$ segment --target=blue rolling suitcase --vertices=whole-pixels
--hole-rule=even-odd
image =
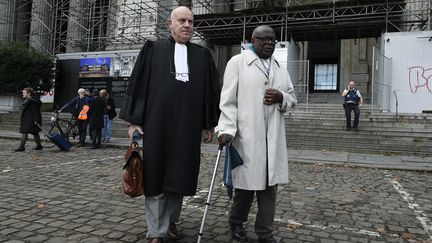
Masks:
[[[72,144],[68,141],[61,135],[60,134],[55,132],[49,133],[45,130],[44,130],[42,126],[36,122],[35,125],[39,127],[47,138],[63,151],[68,151],[72,146]]]
[[[72,147],[71,143],[64,138],[64,137],[57,133],[54,133],[54,132],[50,134],[46,134],[46,135],[48,138],[49,139],[63,151],[67,151]]]

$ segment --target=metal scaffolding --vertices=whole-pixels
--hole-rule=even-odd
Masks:
[[[168,35],[167,22],[171,10],[177,6],[184,5],[191,7],[195,15],[196,35],[211,44],[220,45],[236,44],[247,39],[254,27],[263,24],[270,25],[275,29],[279,40],[293,39],[298,41],[309,40],[378,37],[384,32],[426,30],[431,30],[431,0],[294,0],[191,0],[187,1],[171,0],[0,0],[0,41],[22,41],[33,47],[51,54],[70,52],[81,52],[138,48],[148,39],[159,38]]]

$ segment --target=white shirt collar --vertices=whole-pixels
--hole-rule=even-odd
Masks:
[[[189,81],[189,74],[188,59],[187,46],[184,44],[175,43],[174,58],[175,71],[176,79],[180,81],[187,82]]]

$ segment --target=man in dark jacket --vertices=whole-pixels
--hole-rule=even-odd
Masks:
[[[90,108],[88,113],[89,115],[89,129],[92,141],[92,149],[96,149],[100,148],[102,139],[102,129],[104,126],[104,120],[105,100],[101,97],[97,96],[93,96],[95,97]]]
[[[131,138],[133,133],[136,129],[143,134],[143,161],[145,205],[148,231],[147,237],[151,243],[163,242],[163,238],[180,239],[175,223],[179,220],[183,197],[195,195],[200,164],[200,146],[202,137],[205,142],[211,142],[213,134],[212,130],[217,124],[219,113],[218,105],[219,101],[219,85],[216,68],[212,57],[208,49],[190,42],[193,32],[193,13],[185,6],[173,9],[169,23],[171,31],[171,37],[155,41],[147,41],[139,54],[130,79],[128,88],[120,114],[120,118],[129,122],[128,134]]]
[[[78,95],[79,96],[75,97],[62,107],[58,112],[66,111],[69,112],[77,118],[77,122],[79,133],[79,137],[80,137],[78,146],[76,147],[81,147],[85,146],[85,142],[88,123],[88,119],[82,120],[78,119],[79,112],[83,110],[84,105],[91,105],[93,98],[86,95],[86,90],[82,88],[81,87],[78,91]]]
[[[18,148],[14,150],[16,152],[25,151],[25,144],[28,138],[28,133],[33,134],[37,146],[33,150],[42,150],[41,142],[39,134],[40,128],[35,125],[35,123],[41,124],[42,118],[40,109],[42,102],[35,96],[32,88],[24,88],[22,92],[23,98],[25,99],[22,106],[22,110],[20,122],[20,133],[22,133],[20,144]]]
[[[106,142],[107,143],[110,141],[112,133],[112,128],[113,120],[117,115],[115,108],[115,105],[113,100],[109,95],[107,91],[108,90],[103,89],[100,91],[100,95],[105,101],[104,124],[104,127],[102,133],[102,142]]]

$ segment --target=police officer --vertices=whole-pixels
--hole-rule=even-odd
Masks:
[[[359,90],[355,88],[355,83],[354,81],[350,81],[348,87],[343,91],[342,96],[345,97],[345,103],[344,108],[345,106],[346,124],[346,129],[350,131],[352,127],[355,129],[359,129],[358,128],[360,113],[359,105],[362,106],[363,104],[363,99],[361,95]],[[354,123],[351,127],[351,111],[354,111],[355,116],[354,119]]]

